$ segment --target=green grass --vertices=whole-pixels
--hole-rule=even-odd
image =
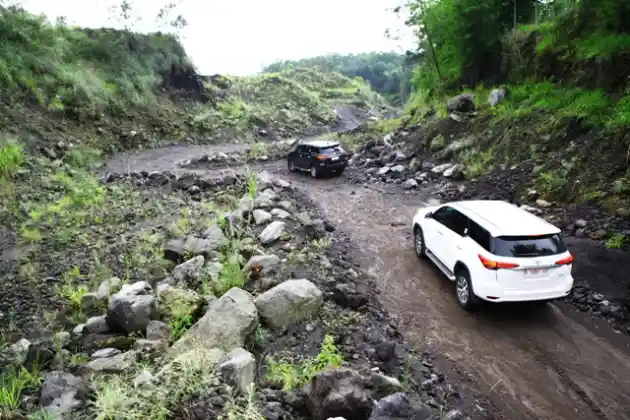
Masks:
[[[13,89],[22,88],[31,99],[53,111],[65,111],[77,115],[93,115],[106,109],[122,110],[127,104],[135,106],[148,106],[155,102],[154,90],[170,72],[172,68],[187,69],[192,68],[182,47],[174,38],[167,35],[139,35],[110,30],[94,30],[90,33],[58,23],[52,25],[42,18],[17,9],[0,9],[0,36],[7,41],[0,46],[0,84]],[[130,51],[126,45],[135,44],[135,51]]]
[[[0,178],[7,180],[13,178],[16,174],[23,166],[26,160],[26,157],[23,145],[14,137],[6,137],[2,143],[0,143]]]
[[[318,373],[328,368],[336,368],[341,366],[343,362],[343,357],[337,348],[331,335],[326,335],[323,341],[320,352],[314,357],[310,358],[297,358],[277,359],[273,357],[267,357],[267,372],[264,378],[269,382],[281,385],[285,391],[293,390],[301,387],[307,383]]]
[[[217,296],[221,296],[234,287],[243,288],[246,282],[246,276],[242,269],[242,263],[238,254],[236,252],[227,254],[224,258],[222,269],[217,280],[213,285],[213,291]]]
[[[117,419],[138,420],[164,420],[172,418],[173,411],[187,398],[194,396],[203,396],[212,386],[215,381],[214,370],[216,359],[209,350],[194,346],[185,353],[179,356],[177,365],[155,383],[144,386],[141,394],[134,386],[133,377],[142,371],[141,365],[123,375],[101,376],[94,379],[95,397],[91,404],[92,418],[96,420],[113,420]]]
[[[22,401],[22,395],[24,391],[37,389],[41,384],[42,378],[38,369],[29,371],[23,367],[8,367],[0,376],[0,417],[6,416],[11,419],[11,415],[18,415],[20,410],[20,405]]]

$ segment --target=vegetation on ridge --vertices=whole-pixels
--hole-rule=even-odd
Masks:
[[[597,204],[618,215],[628,215],[630,175],[626,158],[629,146],[630,100],[627,66],[630,61],[630,38],[627,2],[616,0],[575,2],[566,0],[543,1],[523,0],[508,3],[498,0],[414,0],[409,5],[411,16],[408,22],[419,34],[417,51],[422,60],[414,70],[412,95],[406,106],[405,124],[422,122],[431,115],[423,131],[427,142],[437,138],[431,149],[435,153],[455,141],[465,145],[454,155],[468,166],[470,176],[477,176],[523,164],[531,164],[535,169],[527,179],[515,179],[511,188],[523,193],[533,188],[549,200]],[[447,116],[446,99],[461,93],[472,93],[479,116],[460,123],[437,121]],[[488,104],[489,93],[496,88],[504,89],[506,96],[495,105]]]
[[[333,54],[297,60],[288,60],[272,63],[264,68],[263,72],[275,72],[292,68],[316,69],[323,72],[338,72],[350,78],[360,77],[369,83],[375,90],[383,95],[396,105],[400,105],[406,102],[410,89],[411,66],[405,62],[405,56],[392,52],[347,54]]]

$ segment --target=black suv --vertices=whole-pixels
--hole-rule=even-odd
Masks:
[[[290,172],[301,171],[309,171],[312,177],[317,177],[325,173],[334,173],[340,175],[344,171],[347,166],[350,154],[343,150],[338,142],[317,140],[298,142],[298,143],[288,156],[288,168]]]

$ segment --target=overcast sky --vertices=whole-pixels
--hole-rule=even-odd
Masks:
[[[280,59],[294,59],[332,53],[348,53],[399,50],[410,47],[412,40],[402,22],[389,9],[402,0],[184,0],[178,9],[188,21],[188,27],[182,32],[185,48],[202,74],[223,73],[244,75],[258,72],[263,66]],[[92,27],[107,26],[119,26],[112,20],[110,8],[118,2],[110,0],[21,0],[22,6],[35,13],[43,13],[53,20],[63,15],[73,24]],[[165,0],[132,0],[137,15],[143,18],[135,27],[141,31],[156,30],[154,17]],[[403,36],[399,41],[387,40],[384,34],[386,29],[397,31]]]

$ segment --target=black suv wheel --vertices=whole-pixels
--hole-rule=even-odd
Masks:
[[[293,158],[288,158],[288,170],[291,172],[295,172],[297,170],[295,166]]]

